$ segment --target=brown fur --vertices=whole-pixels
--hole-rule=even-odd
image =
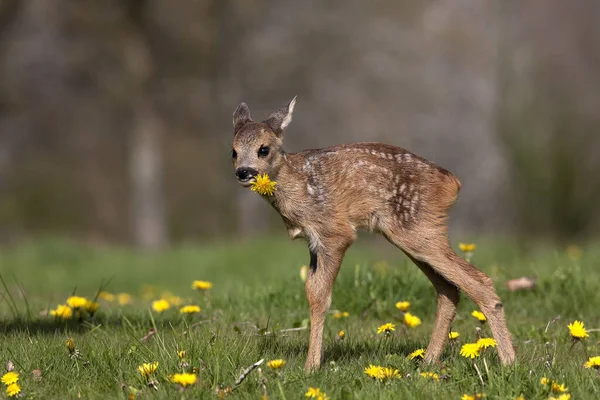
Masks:
[[[311,265],[305,288],[310,307],[310,344],[305,369],[309,371],[319,367],[323,356],[322,340],[325,315],[331,303],[331,292],[345,252],[356,238],[356,230],[361,229],[380,233],[407,254],[432,282],[438,294],[438,310],[430,343],[427,349],[425,362],[438,361],[444,348],[459,298],[459,289],[465,292],[480,308],[487,318],[494,337],[498,343],[498,353],[503,364],[511,364],[515,357],[510,334],[505,323],[503,307],[488,276],[455,254],[448,243],[446,222],[448,210],[455,203],[461,182],[448,171],[399,147],[378,143],[359,143],[305,151],[293,154],[284,153],[282,142],[283,129],[290,123],[296,99],[287,106],[278,110],[263,122],[253,122],[248,108],[243,102],[234,113],[235,134],[232,148],[237,154],[233,161],[235,169],[248,167],[265,174],[278,183],[274,195],[266,198],[282,217],[292,240],[303,236],[308,242],[311,258]],[[259,156],[257,152],[262,145],[270,148],[268,156]]]

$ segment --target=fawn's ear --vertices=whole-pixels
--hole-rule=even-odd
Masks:
[[[283,131],[291,122],[297,96],[292,99],[288,105],[277,110],[269,116],[269,118],[264,121],[277,135],[278,137],[282,136]]]
[[[233,115],[233,119],[234,133],[236,132],[245,124],[252,121],[250,111],[248,106],[246,103],[242,102],[236,109]]]

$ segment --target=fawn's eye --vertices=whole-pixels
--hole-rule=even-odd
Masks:
[[[237,157],[237,153],[234,148],[233,150],[232,148],[232,150],[231,154],[233,159],[236,159]]]
[[[258,151],[258,156],[261,157],[265,157],[269,154],[270,148],[267,146],[265,146],[261,145]]]

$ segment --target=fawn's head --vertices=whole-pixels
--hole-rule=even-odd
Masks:
[[[283,131],[291,121],[296,99],[295,97],[288,105],[275,111],[265,120],[261,122],[256,122],[252,120],[249,109],[246,103],[242,103],[238,106],[233,115],[234,134],[232,154],[233,165],[239,182],[244,186],[248,186],[253,182],[256,175],[267,173],[271,178],[275,178],[283,161],[284,154],[282,141]]]

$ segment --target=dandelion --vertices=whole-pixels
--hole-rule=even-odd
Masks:
[[[179,358],[180,359],[184,359],[186,355],[186,351],[185,350],[181,350],[177,352],[177,354]]]
[[[197,381],[197,377],[195,374],[185,373],[176,373],[178,374],[174,374],[171,378],[171,382],[176,383],[184,387],[186,387],[195,384]]]
[[[479,356],[480,347],[479,344],[475,343],[468,343],[463,345],[460,351],[460,355],[461,355],[466,358],[470,358],[473,359]]]
[[[12,372],[12,371],[3,375],[1,379],[2,383],[7,386],[18,383],[19,378],[19,374],[16,372]]]
[[[345,337],[345,332],[346,331],[343,330],[339,331],[337,335],[340,340],[343,340]]]
[[[482,312],[475,310],[470,314],[474,317],[480,322],[482,323],[486,322],[486,318],[484,314]]]
[[[378,327],[377,334],[386,333],[384,334],[388,335],[392,332],[390,331],[395,331],[395,325],[392,323],[387,323]]]
[[[152,307],[155,312],[161,313],[166,310],[170,308],[170,303],[164,299],[159,299],[161,300],[156,300],[152,303]]]
[[[108,302],[112,302],[114,301],[116,296],[113,294],[105,291],[101,291],[100,293],[99,291],[98,298],[99,298]]]
[[[481,349],[486,349],[489,347],[496,347],[497,345],[497,343],[495,339],[491,338],[480,338],[476,343],[480,348]]]
[[[411,361],[412,360],[420,358],[423,359],[425,354],[425,349],[421,348],[419,349],[418,349],[409,354],[408,357]]]
[[[348,318],[350,314],[347,311],[341,312],[342,311],[338,311],[334,313],[333,317],[337,319],[346,318]]]
[[[404,316],[404,320],[405,324],[411,328],[414,328],[420,325],[422,321],[421,320],[420,318],[408,312],[406,312]]]
[[[65,305],[58,305],[56,309],[50,311],[50,315],[51,315],[57,318],[68,319],[72,317],[72,310],[69,306]]]
[[[196,290],[205,291],[211,289],[213,285],[211,282],[207,281],[198,280],[194,280],[192,286],[192,288]]]
[[[426,378],[430,378],[436,381],[439,381],[439,376],[437,373],[431,372],[423,372],[419,375],[422,377]]]
[[[382,373],[382,367],[373,365],[372,364],[367,367],[366,367],[364,371],[366,375],[372,378],[378,379],[381,377]]]
[[[74,309],[84,308],[88,301],[85,297],[75,296],[70,296],[67,300],[66,302],[68,306]]]
[[[96,311],[97,311],[99,307],[99,303],[92,301],[87,301],[84,307],[85,309],[89,314],[93,316]]]
[[[406,312],[409,308],[411,304],[410,302],[406,301],[400,301],[395,304],[395,306],[401,311]]]
[[[589,335],[587,331],[584,326],[584,322],[576,320],[574,322],[568,325],[568,327],[571,337],[575,340],[579,340],[587,338]]]
[[[473,243],[459,243],[459,248],[462,252],[467,253],[471,253],[475,251],[476,247],[477,246]]]
[[[588,361],[585,364],[585,368],[591,368],[600,369],[600,356],[593,356],[595,357],[590,357]]]
[[[75,351],[76,349],[74,341],[72,338],[68,338],[66,341],[66,346],[69,352],[70,353],[76,352]]]
[[[19,385],[15,383],[14,383],[7,386],[6,391],[8,397],[14,397],[18,395],[21,391],[21,389]]]
[[[197,313],[201,311],[200,307],[195,305],[188,305],[186,306],[185,306],[180,309],[180,313],[185,314]]]
[[[551,382],[548,378],[544,377],[543,376],[540,380],[540,384],[545,386],[550,384]]]
[[[477,400],[485,398],[487,396],[484,394],[478,393],[473,395],[463,394],[463,397],[462,395],[461,400]],[[524,400],[523,398],[522,400]]]
[[[258,174],[255,179],[251,184],[252,185],[251,190],[258,193],[262,195],[270,196],[274,194],[276,182],[270,180],[269,176],[265,173],[266,174]]]
[[[563,393],[565,394],[562,394],[557,397],[550,396],[548,399],[549,400],[569,400],[571,399],[571,395],[567,393]]]
[[[119,305],[126,305],[131,303],[132,301],[132,297],[130,294],[126,293],[119,293],[117,296],[117,300]]]
[[[320,388],[317,388],[309,387],[306,393],[305,392],[305,397],[314,398],[318,400],[329,400],[329,398],[326,394],[326,393],[321,391]]]
[[[308,272],[308,268],[306,265],[302,265],[300,268],[300,277],[302,281],[306,281],[307,276]]]
[[[558,384],[558,383],[553,381],[551,385],[550,386],[550,390],[554,393],[563,393],[568,391],[568,388],[563,384]]]
[[[520,395],[514,398],[516,399],[513,400],[526,400],[523,394]]]
[[[399,370],[391,368],[392,367],[383,367],[385,368],[381,368],[379,379],[382,381],[388,379],[397,379],[401,378],[401,373],[400,375]]]
[[[138,370],[142,377],[147,378],[153,374],[155,374],[154,373],[158,367],[159,363],[157,362],[154,362],[150,363],[144,363],[138,366]]]
[[[276,359],[274,360],[268,361],[266,365],[270,368],[274,370],[280,369],[286,365],[286,361],[282,359]]]
[[[451,340],[456,340],[460,335],[460,333],[459,332],[451,331],[450,333],[449,331],[448,338]]]

